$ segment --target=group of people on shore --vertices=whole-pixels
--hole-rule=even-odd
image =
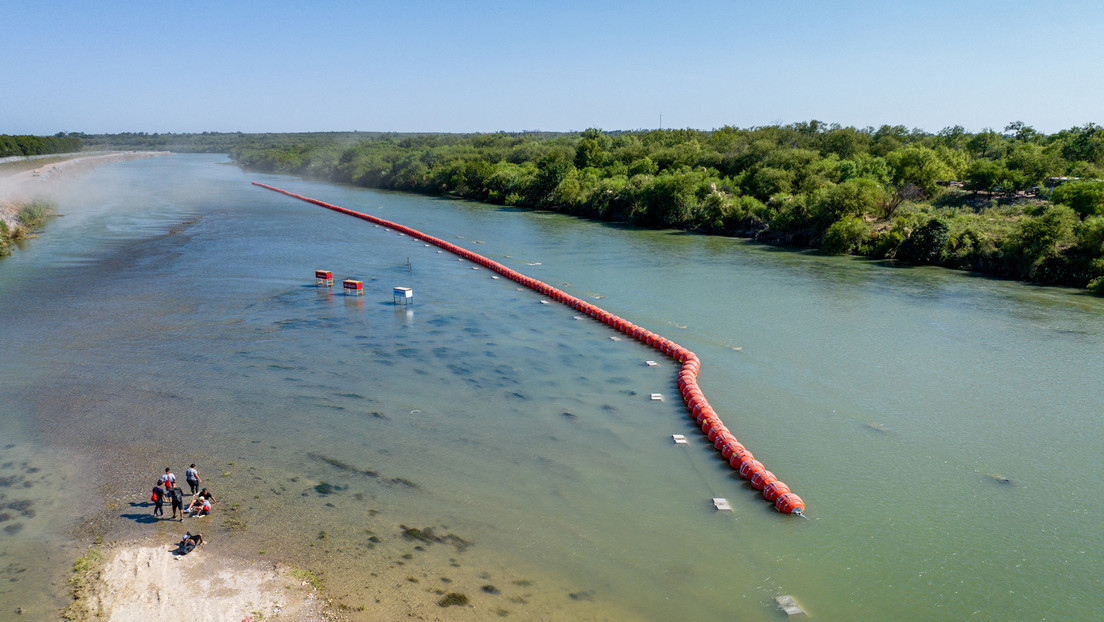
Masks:
[[[192,499],[189,505],[185,508],[183,502],[184,494],[182,489],[176,486],[176,478],[170,467],[166,467],[164,474],[159,477],[153,489],[151,499],[154,504],[153,516],[164,516],[163,505],[166,499],[170,501],[173,519],[183,520],[185,516],[195,517],[209,515],[212,509],[212,504],[216,502],[209,490],[205,487],[196,494],[202,481],[194,463],[186,470],[185,478],[190,488],[190,495]]]

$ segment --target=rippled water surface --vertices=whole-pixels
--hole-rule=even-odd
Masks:
[[[1091,619],[1104,595],[1104,549],[1100,527],[1104,386],[1104,302],[1077,292],[767,248],[738,240],[628,229],[554,215],[243,173],[218,156],[178,155],[102,166],[73,180],[45,234],[0,266],[0,504],[0,602],[5,616],[18,606],[47,620],[64,601],[64,572],[80,550],[72,539],[177,533],[192,524],[149,521],[148,490],[160,470],[195,462],[221,503],[202,525],[216,544],[257,559],[276,559],[319,571],[336,600],[354,620],[416,615],[461,619],[779,619],[774,597],[789,593],[816,618],[834,620]],[[456,243],[590,301],[689,348],[702,358],[701,387],[730,430],[808,504],[809,521],[778,514],[726,466],[685,415],[675,387],[675,363],[575,312],[402,235],[249,185],[253,179],[396,221]],[[313,283],[316,267],[364,282],[365,296],[351,298]],[[469,606],[441,609],[436,602],[451,591],[469,597]],[[393,286],[413,287],[414,306],[393,305]],[[711,497],[729,498],[733,512],[715,512]],[[670,434],[688,434],[690,445],[674,446]]]

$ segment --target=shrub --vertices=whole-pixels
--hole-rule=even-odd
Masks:
[[[913,232],[899,247],[896,258],[907,262],[919,264],[939,264],[945,256],[950,239],[949,228],[945,222],[933,217],[927,224]]]
[[[831,225],[826,231],[822,240],[822,249],[830,254],[839,255],[847,254],[860,245],[867,238],[867,228],[862,219],[855,217],[845,217]]]
[[[18,222],[28,229],[33,230],[40,228],[44,225],[51,213],[53,205],[45,200],[36,200],[22,206],[19,211],[17,217]]]
[[[1059,186],[1053,190],[1051,197],[1053,203],[1066,205],[1073,209],[1082,218],[1098,214],[1104,214],[1104,182],[1088,181],[1070,181]]]
[[[1033,279],[1037,270],[1047,259],[1057,256],[1059,247],[1064,247],[1073,239],[1075,224],[1079,222],[1077,216],[1070,207],[1062,205],[1053,205],[1039,215],[1025,219],[1021,224],[1020,231],[1008,240],[1008,257],[1018,275]]]

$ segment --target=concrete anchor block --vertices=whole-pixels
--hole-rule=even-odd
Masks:
[[[805,615],[806,613],[797,603],[795,599],[790,595],[782,595],[784,596],[775,597],[779,607],[786,615],[791,617],[799,615]]]

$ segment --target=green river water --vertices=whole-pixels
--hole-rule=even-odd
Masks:
[[[765,247],[741,240],[625,228],[549,214],[244,173],[219,156],[177,155],[100,166],[68,181],[45,233],[0,265],[0,618],[53,619],[65,604],[67,569],[92,538],[176,537],[192,524],[150,521],[149,488],[166,465],[178,475],[193,461],[221,503],[203,525],[213,548],[317,571],[350,619],[782,620],[774,597],[791,594],[814,620],[1094,620],[1104,597],[1104,532],[1101,528],[1104,422],[1104,301],[1079,292]],[[687,417],[677,392],[675,362],[566,307],[392,231],[251,186],[256,180],[414,227],[499,261],[678,342],[702,358],[701,389],[735,436],[807,503],[808,520],[779,514],[730,469]],[[314,286],[316,267],[365,282],[363,298]],[[447,592],[464,593],[469,606],[442,608],[436,602]],[[413,306],[393,305],[393,286],[413,287]],[[711,497],[727,497],[734,511],[714,511]]]

